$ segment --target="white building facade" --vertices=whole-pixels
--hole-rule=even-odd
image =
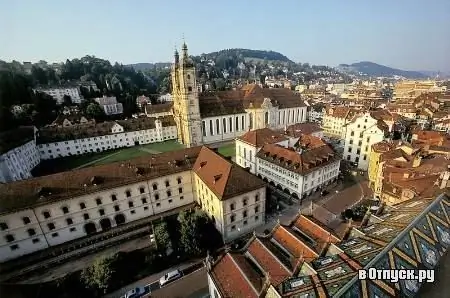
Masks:
[[[117,101],[116,97],[107,97],[103,97],[94,99],[102,108],[104,111],[106,115],[111,115],[122,114],[123,112],[123,107],[122,103],[117,102]]]
[[[382,121],[374,118],[368,113],[364,113],[363,115],[357,116],[347,125],[343,158],[346,160],[356,164],[359,170],[367,170],[369,165],[369,158],[371,150],[373,144],[383,141],[387,132],[389,131],[389,127]]]
[[[51,96],[56,100],[58,104],[62,104],[65,95],[70,96],[72,103],[79,104],[83,99],[80,93],[79,88],[75,87],[53,87],[51,88],[37,89],[36,91],[42,92],[47,94]]]
[[[40,155],[38,150],[37,150],[35,137],[34,136],[34,127],[32,130],[30,127],[30,132],[33,136],[28,140],[24,143],[18,146],[7,151],[0,155],[0,182],[4,183],[21,180],[25,179],[32,178],[31,170],[35,167],[40,163]]]
[[[94,152],[100,152],[113,149],[160,142],[176,139],[177,135],[177,128],[173,125],[165,126],[161,120],[156,119],[154,128],[131,131],[125,131],[123,126],[117,123],[111,125],[110,131],[104,135],[50,142],[39,143],[38,148],[41,159],[52,159],[62,157],[77,155]]]

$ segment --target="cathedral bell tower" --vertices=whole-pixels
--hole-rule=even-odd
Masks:
[[[183,43],[181,59],[177,50],[175,50],[174,61],[171,73],[172,81],[173,111],[174,119],[177,125],[178,141],[188,147],[198,146],[202,144],[202,140],[201,121],[199,104],[198,91],[196,81],[196,73],[194,63],[188,54],[188,49],[186,43]]]

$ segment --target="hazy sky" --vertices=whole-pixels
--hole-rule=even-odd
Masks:
[[[0,60],[37,61],[41,59],[51,62],[63,61],[69,58],[81,57],[88,54],[107,59],[124,63],[171,61],[175,45],[181,46],[183,33],[191,54],[198,54],[228,48],[264,49],[278,51],[295,61],[335,66],[341,63],[351,63],[361,61],[369,61],[409,70],[441,70],[450,71],[450,0],[314,0],[310,1],[300,0],[220,0],[75,0],[0,0]]]

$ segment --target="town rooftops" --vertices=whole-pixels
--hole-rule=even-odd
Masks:
[[[263,128],[261,129],[253,130],[246,133],[238,138],[238,140],[242,141],[255,147],[259,148],[267,144],[272,144],[284,141],[286,141],[288,138],[278,132],[272,130],[268,128]]]
[[[156,120],[161,121],[163,127],[176,126],[173,116],[165,116],[163,117],[148,117],[134,118],[126,120],[109,121],[98,123],[91,123],[79,125],[74,125],[66,127],[49,127],[41,128],[38,133],[37,142],[39,144],[64,141],[77,139],[88,138],[113,134],[112,131],[112,127],[116,124],[122,126],[125,132],[152,129],[156,127],[155,122]]]
[[[284,88],[262,88],[255,84],[248,84],[239,89],[226,91],[206,92],[199,94],[200,113],[203,118],[222,115],[229,115],[233,114],[246,113],[245,109],[258,108],[267,103],[266,99],[270,99],[270,103],[280,109],[300,107],[304,107],[306,106],[302,99],[291,90]]]
[[[352,119],[355,114],[358,113],[358,110],[347,107],[329,107],[326,114],[331,117],[347,119]]]
[[[169,103],[165,103],[148,105],[145,106],[145,113],[148,115],[156,114],[161,113],[167,113],[172,111],[173,106],[173,102],[167,102]]]
[[[30,141],[34,139],[34,127],[21,127],[16,129],[3,132],[0,133],[0,154],[3,154]]]
[[[292,252],[300,250],[299,238],[291,237],[291,226],[277,226],[270,234],[263,236],[254,235],[243,249],[235,252],[228,252],[212,263],[208,262],[208,270],[222,297],[267,297],[269,287],[268,282],[277,291],[278,297],[315,297],[333,297],[339,293],[339,298],[345,293],[345,297],[362,297],[364,292],[371,290],[384,293],[385,297],[398,297],[401,289],[389,282],[378,280],[362,285],[356,277],[359,269],[376,266],[385,269],[394,269],[401,264],[410,269],[424,268],[433,269],[448,245],[449,219],[447,215],[450,210],[450,198],[444,193],[436,198],[426,199],[414,199],[395,206],[387,206],[382,214],[375,216],[370,215],[369,222],[360,228],[351,227],[349,238],[342,241],[338,239],[328,243],[334,248],[308,260],[298,257],[294,267],[286,266],[284,259],[293,257]],[[300,233],[310,236],[313,226],[301,226]],[[282,230],[284,240],[274,239]],[[308,217],[299,220],[309,225]]]
[[[184,171],[191,170],[202,147],[194,147],[192,148],[135,158],[125,162],[119,162],[74,170],[5,184],[0,184],[0,214],[12,212],[23,209],[33,207],[71,198],[127,185],[133,183],[143,182],[158,177],[173,174]]]
[[[244,169],[207,147],[202,147],[193,168],[194,173],[217,195],[219,199],[223,200],[243,193],[258,189],[265,186],[264,182],[256,176],[251,174]]]
[[[294,137],[298,137],[301,135],[310,135],[310,134],[322,131],[318,124],[314,123],[296,123],[298,124],[294,124],[287,127],[286,132],[289,136]]]

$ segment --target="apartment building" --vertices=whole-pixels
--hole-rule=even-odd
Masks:
[[[47,127],[39,130],[37,139],[38,149],[42,159],[50,159],[93,152],[101,152],[106,150],[164,141],[169,140],[176,139],[177,135],[177,131],[173,117],[155,118],[147,118],[143,118],[105,122],[101,123],[82,124],[59,127]]]
[[[346,128],[347,124],[351,121],[353,117],[358,111],[358,110],[347,107],[329,107],[324,114],[322,123],[322,127],[324,131],[324,134],[330,137],[333,137],[344,140],[346,136]]]
[[[195,147],[186,149],[137,158],[127,161],[74,170],[0,185],[0,262],[12,259],[99,232],[108,231],[117,226],[125,225],[141,219],[162,216],[167,212],[197,202],[213,220],[226,241],[250,231],[260,224],[264,223],[265,211],[265,185],[260,179],[222,157],[212,150],[204,147]]]
[[[244,169],[228,160],[224,157],[219,155],[211,149],[203,146],[193,167],[193,180],[196,190],[197,201],[203,210],[208,214],[215,224],[217,229],[222,235],[225,242],[229,242],[243,234],[250,232],[265,222],[265,211],[266,189],[265,183],[260,179],[255,176],[250,174]]]
[[[106,115],[113,115],[122,114],[123,112],[123,107],[122,103],[117,102],[117,101],[116,97],[110,97],[103,96],[103,97],[94,99],[100,106],[104,111]]]
[[[351,122],[347,124],[343,157],[346,160],[351,162],[357,165],[358,169],[367,170],[369,166],[369,158],[371,150],[373,144],[383,141],[389,133],[389,127],[384,121],[375,119],[368,111],[366,113],[354,116]]]
[[[62,87],[57,87],[41,88],[34,90],[36,91],[45,93],[51,96],[56,100],[58,104],[62,104],[64,100],[64,96],[70,96],[72,103],[79,104],[83,99],[81,95],[78,87],[66,87],[60,86]]]
[[[35,135],[37,130],[33,127],[22,127],[11,131],[7,131],[0,134],[0,182],[5,183],[30,178],[32,177],[31,170],[40,163],[40,155],[37,149]]]
[[[317,104],[311,104],[308,108],[308,116],[307,118],[309,122],[322,123],[323,118],[326,111],[325,105],[324,105],[320,103],[315,103]]]

